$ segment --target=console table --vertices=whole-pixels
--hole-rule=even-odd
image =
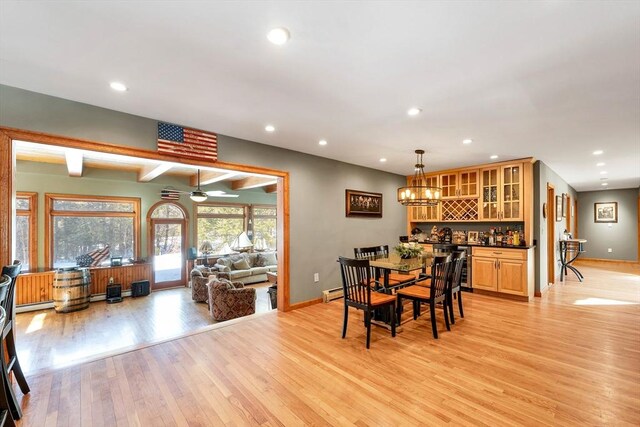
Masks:
[[[584,248],[584,244],[588,241],[584,239],[569,239],[567,240],[560,240],[560,248],[561,264],[560,279],[561,283],[568,272],[570,268],[576,275],[579,281],[582,282],[583,276],[575,267],[571,265],[578,257],[581,253],[585,252]]]

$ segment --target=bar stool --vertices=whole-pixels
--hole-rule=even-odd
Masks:
[[[9,276],[12,279],[6,297],[1,305],[4,309],[6,313],[6,320],[2,329],[2,344],[6,344],[7,358],[3,357],[1,361],[5,377],[4,385],[9,402],[10,409],[14,420],[22,418],[22,411],[20,405],[15,395],[10,379],[10,374],[12,371],[23,394],[29,393],[30,389],[27,383],[18,359],[15,343],[15,334],[14,330],[15,320],[15,287],[18,275],[21,269],[21,265],[19,261],[14,261],[13,265],[3,267],[2,274]]]
[[[5,386],[4,386],[8,381],[3,369],[0,372],[0,380],[4,385],[0,388],[0,426],[5,426],[6,425],[12,427],[16,425],[10,411],[10,406]],[[0,278],[0,328],[4,325],[7,318],[6,313],[2,305],[6,299],[12,279],[6,275],[2,275]],[[4,346],[0,344],[0,358],[4,361]]]

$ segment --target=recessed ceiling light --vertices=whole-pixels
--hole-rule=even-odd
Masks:
[[[600,174],[603,175],[609,173],[606,171],[601,171]]]
[[[384,163],[385,162],[388,160],[385,158],[380,158],[380,160],[379,161]]]
[[[601,167],[606,165],[605,164],[604,162],[600,162],[596,164],[597,167]]]
[[[282,28],[275,28],[269,31],[267,35],[268,40],[272,43],[278,45],[283,45],[289,40],[290,36],[290,32],[286,28],[280,27]]]
[[[265,131],[269,132],[273,132],[275,131],[275,127],[272,125],[266,125],[265,127]]]
[[[603,154],[603,150],[596,150],[595,152],[594,150],[592,154],[595,155],[599,155]]]
[[[470,144],[474,141],[471,139],[465,139],[461,142],[463,142],[463,144]]]
[[[608,183],[605,182],[600,185],[604,186],[608,186]]]
[[[492,155],[491,154],[490,159],[496,159],[500,156],[496,155]]]
[[[324,140],[320,140],[319,143],[319,145],[324,146],[328,145],[327,144],[327,141],[323,139]]]
[[[407,113],[410,116],[415,116],[419,114],[422,110],[419,108],[413,107],[408,110]]]
[[[122,83],[118,82],[112,82],[111,81],[110,86],[113,90],[120,92],[123,92],[127,91],[127,87]]]

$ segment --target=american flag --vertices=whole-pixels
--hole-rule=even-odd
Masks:
[[[108,244],[103,247],[87,253],[76,258],[77,265],[81,267],[95,267],[99,266],[110,257],[110,248]]]
[[[158,152],[165,154],[199,160],[217,161],[217,135],[213,133],[187,128],[176,125],[160,122],[158,122]]]

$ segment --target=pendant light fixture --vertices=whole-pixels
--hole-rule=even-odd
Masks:
[[[206,201],[208,197],[207,193],[201,190],[200,185],[200,171],[198,168],[197,175],[197,186],[196,190],[192,191],[190,195],[190,199],[193,201],[198,203]]]
[[[397,199],[403,206],[436,206],[441,200],[441,188],[427,185],[427,180],[424,172],[423,155],[425,151],[419,149],[415,151],[417,158],[417,162],[415,165],[415,173],[409,185],[397,189]]]

